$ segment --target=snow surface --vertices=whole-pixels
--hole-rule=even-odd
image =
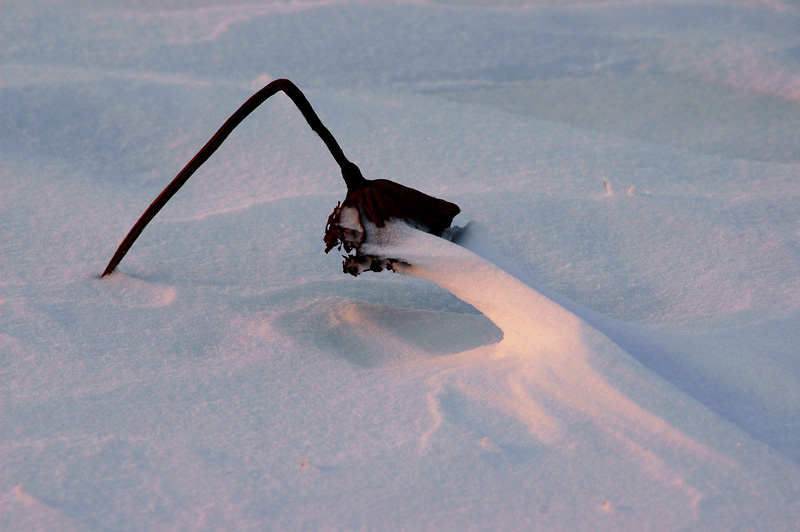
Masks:
[[[0,191],[0,531],[138,530],[800,530],[800,18],[800,4],[786,0],[722,2],[410,2],[278,1],[231,3],[214,0],[10,0],[0,4]],[[372,251],[411,262],[402,272],[345,276],[338,257],[323,254],[324,221],[345,192],[338,168],[288,99],[278,94],[250,116],[146,229],[112,277],[98,278],[125,233],[164,186],[248,96],[277,76],[294,80],[366,178],[389,178],[461,205],[452,243],[395,223],[369,234]]]

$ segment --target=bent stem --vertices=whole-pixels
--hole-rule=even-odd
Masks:
[[[366,183],[358,167],[347,159],[334,137],[322,123],[308,101],[298,87],[288,79],[278,79],[271,82],[248,99],[220,128],[159,195],[141,216],[121,243],[100,277],[104,277],[113,272],[146,226],[173,196],[195,172],[198,168],[204,164],[239,124],[262,103],[281,90],[294,102],[305,118],[311,129],[319,135],[340,167],[348,190],[358,189]]]

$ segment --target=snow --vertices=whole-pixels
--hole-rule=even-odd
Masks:
[[[0,19],[0,184],[0,530],[797,530],[800,526],[800,150],[800,10],[791,1],[457,2],[270,1],[232,4],[213,0],[67,2],[5,1]],[[387,178],[457,203],[462,209],[450,242],[396,223],[368,230],[370,252],[410,262],[393,272],[344,275],[337,254],[324,255],[324,221],[346,191],[334,161],[288,99],[277,94],[247,119],[143,232],[113,276],[98,278],[125,233],[166,184],[248,96],[277,76],[293,79],[366,178]]]

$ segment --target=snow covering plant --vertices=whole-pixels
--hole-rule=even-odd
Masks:
[[[381,229],[391,219],[401,220],[439,237],[460,211],[457,205],[385,179],[366,180],[357,165],[348,160],[330,131],[325,127],[299,88],[288,79],[278,79],[271,82],[252,96],[230,117],[153,202],[134,225],[120,245],[100,277],[105,277],[113,272],[145,227],[200,166],[204,164],[238,125],[263,102],[281,90],[294,102],[310,126],[321,138],[340,167],[347,189],[345,200],[337,204],[327,221],[324,239],[327,253],[335,247],[355,254],[344,256],[343,271],[356,276],[365,270],[378,271],[391,268],[395,260],[361,253],[360,249],[367,236],[366,223]]]

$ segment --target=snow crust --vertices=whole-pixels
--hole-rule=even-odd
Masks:
[[[800,151],[800,11],[792,2],[361,2],[79,1],[3,2],[0,33],[0,531],[168,530],[797,530],[800,526]],[[339,257],[323,254],[324,220],[345,192],[338,168],[288,99],[276,96],[245,121],[144,232],[113,276],[98,276],[125,233],[160,190],[250,94],[277,76],[295,81],[366,178],[389,178],[459,204],[463,214],[447,241],[399,224],[368,228],[367,251],[409,262],[395,273],[342,275]]]

